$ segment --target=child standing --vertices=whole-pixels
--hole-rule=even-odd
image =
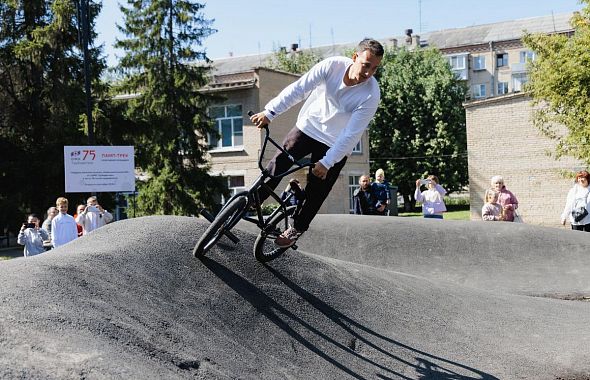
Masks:
[[[426,180],[418,179],[416,182],[415,198],[417,202],[422,202],[422,206],[424,218],[443,219],[443,213],[446,212],[446,207],[444,203],[443,197],[446,193],[446,190],[438,184],[438,178],[433,175],[429,175]],[[421,192],[420,188],[423,183],[427,186],[427,190]]]
[[[379,215],[388,215],[388,210],[390,202],[390,188],[389,184],[385,179],[384,169],[378,169],[375,174],[376,180],[372,184],[372,191],[375,195],[377,200],[377,209],[376,213]]]
[[[482,219],[485,221],[503,221],[503,210],[502,206],[498,203],[499,193],[493,189],[487,189],[485,195],[485,203],[482,209]]]
[[[53,247],[56,248],[69,242],[77,238],[78,235],[76,223],[73,217],[67,213],[68,207],[68,200],[64,197],[59,197],[56,201],[56,206],[59,212],[60,213],[51,220],[51,234]]]

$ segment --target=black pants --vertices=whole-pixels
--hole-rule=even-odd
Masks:
[[[307,185],[305,189],[306,198],[298,214],[293,216],[294,222],[294,227],[299,231],[306,231],[326,198],[329,194],[340,173],[346,162],[347,158],[346,156],[342,160],[329,169],[325,180],[323,180],[313,175],[310,168],[307,178]],[[302,132],[296,127],[293,127],[286,136],[283,142],[283,147],[295,160],[299,160],[307,155],[311,154],[311,162],[316,162],[324,157],[329,148],[328,146],[313,139]],[[267,168],[272,175],[280,174],[290,169],[293,164],[286,154],[279,151],[270,161]],[[278,185],[281,179],[271,179],[266,183],[274,190]],[[261,201],[265,199],[270,195],[260,189],[259,194]]]
[[[571,226],[572,230],[576,230],[581,231],[590,232],[590,224],[582,225],[574,225],[572,224]]]

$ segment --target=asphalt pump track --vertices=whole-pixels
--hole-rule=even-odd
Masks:
[[[242,240],[237,245],[224,238],[200,261],[191,255],[193,246],[209,224],[204,219],[166,216],[144,217],[112,223],[71,243],[43,255],[0,262],[0,378],[52,379],[171,378],[225,379],[590,379],[590,233],[512,223],[425,220],[420,218],[378,217],[346,215],[318,215],[311,227],[300,239],[298,251],[290,250],[266,266],[255,261],[252,251],[256,231],[242,222],[234,232]]]

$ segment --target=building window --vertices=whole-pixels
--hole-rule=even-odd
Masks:
[[[357,154],[362,154],[362,138],[355,146],[352,151],[352,153]]]
[[[522,63],[526,63],[530,61],[534,61],[536,57],[535,53],[532,51],[521,51],[519,54],[519,62]]]
[[[477,98],[482,98],[486,97],[486,85],[484,84],[473,85],[473,94],[474,98],[479,99]]]
[[[227,186],[230,192],[229,196],[231,197],[232,196],[240,192],[245,190],[245,180],[244,176],[227,176]],[[222,197],[222,204],[225,204],[225,202],[230,199],[228,198]]]
[[[508,92],[508,82],[498,82],[497,91],[497,95],[501,95],[509,93]]]
[[[528,80],[526,73],[521,73],[517,74],[513,74],[512,79],[513,91],[515,92],[519,92],[523,90],[523,86]]]
[[[497,54],[497,67],[503,67],[508,66],[508,55],[507,53],[503,53],[501,54]]]
[[[354,192],[358,187],[359,189],[359,183],[361,175],[352,175],[350,176],[349,177],[349,182],[348,186],[349,192],[349,211],[352,215],[354,212],[354,197],[353,199]]]
[[[477,56],[473,57],[473,70],[484,70],[485,68],[485,56]]]
[[[243,146],[243,126],[242,105],[226,105],[224,106],[213,106],[209,108],[209,116],[215,120],[217,129],[219,136],[215,136],[211,134],[208,135],[209,148],[216,149],[231,147],[238,147]]]
[[[460,55],[458,56],[453,56],[449,57],[449,62],[453,70],[461,70],[466,68],[465,61],[465,55]]]

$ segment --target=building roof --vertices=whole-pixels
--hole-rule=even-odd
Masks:
[[[472,45],[483,44],[491,42],[514,40],[520,39],[524,35],[525,31],[531,33],[563,33],[574,30],[569,23],[572,13],[562,14],[515,20],[474,26],[470,27],[444,30],[429,33],[421,38],[426,40],[429,46],[434,46],[441,49]]]
[[[565,33],[574,30],[569,23],[572,13],[561,14],[499,22],[462,28],[448,29],[420,34],[421,46],[432,46],[440,49],[444,49],[503,41],[516,40],[520,39],[526,31],[532,33]],[[212,59],[213,75],[222,75],[250,71],[256,68],[266,66],[274,53],[259,54]],[[358,42],[339,44],[310,48],[321,57],[327,57],[344,54],[355,47]],[[398,41],[398,46],[405,46],[406,35],[378,40],[385,45],[391,45],[394,39]]]

